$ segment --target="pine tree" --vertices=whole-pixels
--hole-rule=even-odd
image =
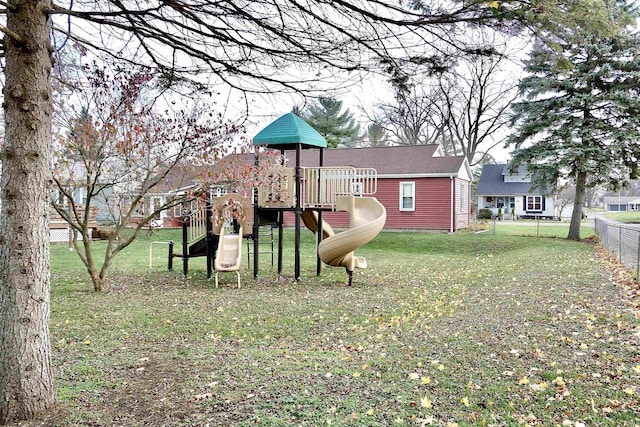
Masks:
[[[389,141],[388,135],[386,130],[383,126],[375,122],[370,124],[367,128],[367,132],[366,134],[368,141],[369,146],[375,147],[379,147],[388,145]]]
[[[520,82],[519,89],[526,99],[513,105],[513,122],[517,127],[516,133],[510,138],[510,144],[515,147],[514,164],[526,163],[531,168],[539,171],[540,182],[554,183],[561,178],[571,178],[576,188],[573,213],[567,239],[580,239],[580,224],[587,187],[605,183],[610,188],[618,188],[626,177],[636,178],[640,173],[640,39],[639,34],[623,31],[614,36],[600,37],[583,30],[565,34],[564,40],[554,45],[537,44],[524,68],[530,75]]]
[[[356,124],[352,114],[348,108],[343,111],[343,103],[335,98],[327,97],[320,97],[315,103],[310,106],[303,112],[302,117],[323,136],[326,138],[329,148],[335,148],[339,145],[349,146],[354,144],[359,138],[360,125]]]

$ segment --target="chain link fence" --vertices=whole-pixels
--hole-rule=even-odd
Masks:
[[[636,281],[640,283],[640,226],[631,226],[600,218],[595,218],[595,227],[596,233],[600,241],[610,254],[615,255],[618,260],[629,269],[635,271]]]

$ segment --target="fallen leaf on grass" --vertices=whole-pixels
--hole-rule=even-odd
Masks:
[[[430,409],[432,408],[432,400],[426,397],[423,397],[420,402],[421,402],[421,406],[425,408]]]
[[[537,392],[539,392],[543,391],[547,389],[548,385],[546,382],[537,382],[539,383],[530,384],[530,388]]]

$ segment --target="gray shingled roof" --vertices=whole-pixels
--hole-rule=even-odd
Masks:
[[[477,195],[481,196],[512,195],[541,194],[540,188],[532,188],[531,183],[526,182],[522,183],[518,182],[504,182],[504,175],[507,170],[507,164],[488,164],[483,166],[477,189]]]
[[[632,196],[604,196],[603,200],[605,204],[610,204],[625,203],[625,204],[635,200],[640,199],[640,195],[636,195]]]
[[[449,174],[456,175],[464,165],[465,156],[433,157],[439,146],[435,144],[429,145],[380,147],[348,148],[325,149],[323,166],[350,166],[358,168],[373,168],[377,170],[378,175],[438,175]],[[319,150],[301,150],[301,166],[311,167],[318,166],[319,156]],[[295,151],[287,151],[288,166],[294,166],[295,160]]]

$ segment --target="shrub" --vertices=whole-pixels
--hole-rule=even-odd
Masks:
[[[477,218],[480,219],[491,219],[493,215],[491,209],[488,209],[484,208],[486,209],[481,209],[478,211],[478,215]]]

